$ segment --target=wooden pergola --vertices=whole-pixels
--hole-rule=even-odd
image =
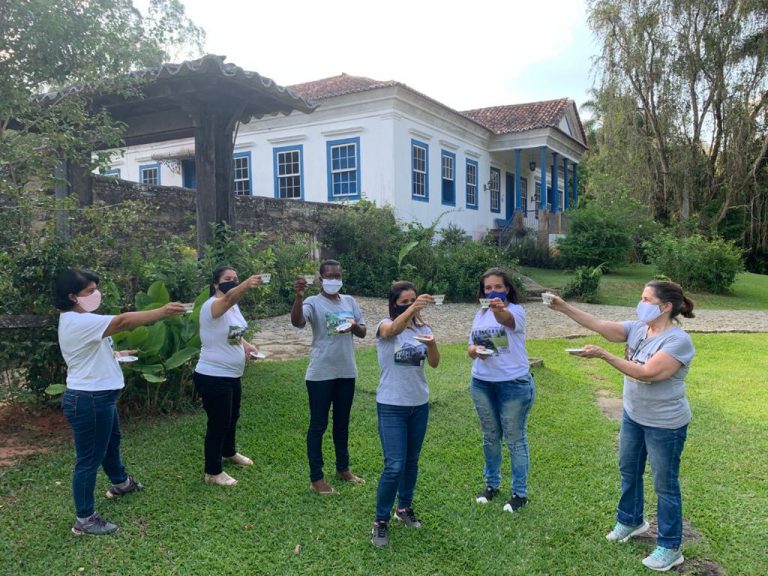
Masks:
[[[295,110],[310,113],[315,107],[269,79],[224,61],[225,56],[207,55],[199,59],[130,73],[128,80],[136,80],[137,90],[131,95],[92,86],[75,86],[39,96],[36,100],[44,105],[76,93],[87,96],[94,110],[106,109],[113,119],[127,124],[124,140],[127,146],[194,137],[197,184],[197,252],[212,239],[211,223],[226,223],[234,228],[235,222],[232,169],[235,129],[238,123],[266,115],[289,114]],[[93,203],[91,174],[88,168],[68,165],[69,193],[77,194],[82,207]]]

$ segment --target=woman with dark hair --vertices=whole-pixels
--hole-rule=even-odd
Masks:
[[[482,444],[485,462],[484,473],[486,488],[475,498],[478,503],[487,503],[499,494],[501,485],[502,437],[505,441],[511,457],[512,494],[502,510],[515,513],[526,505],[528,500],[529,447],[527,433],[527,419],[535,399],[535,383],[530,371],[525,342],[525,311],[519,303],[519,294],[508,273],[500,268],[491,268],[484,273],[479,281],[478,297],[491,300],[488,307],[478,311],[473,321],[467,354],[473,359],[470,390],[482,431]]]
[[[240,284],[236,270],[229,266],[222,266],[215,270],[210,288],[210,298],[201,305],[199,320],[201,351],[193,376],[196,391],[201,397],[208,417],[204,448],[205,470],[204,479],[207,483],[223,486],[233,486],[238,482],[222,470],[222,458],[240,466],[252,466],[254,461],[236,451],[236,426],[240,415],[241,393],[241,379],[247,359],[255,359],[257,348],[242,337],[247,328],[247,324],[237,304],[248,291],[262,284],[260,275],[252,275]]]
[[[588,344],[575,354],[585,358],[601,358],[624,375],[623,401],[624,409],[619,438],[619,467],[621,475],[621,496],[619,500],[615,528],[605,536],[610,541],[624,542],[650,529],[643,515],[643,477],[646,461],[650,461],[657,501],[658,536],[656,549],[641,562],[652,570],[665,571],[685,561],[680,548],[682,537],[682,501],[679,480],[680,460],[692,411],[686,398],[685,379],[695,352],[691,339],[679,326],[678,316],[693,318],[694,303],[684,296],[680,286],[670,281],[653,281],[646,284],[636,310],[638,319],[622,322],[606,321],[578,309],[554,295],[549,306],[612,342],[626,342],[624,358],[617,356],[598,346]]]
[[[98,469],[100,465],[112,483],[106,494],[109,499],[142,490],[142,485],[126,472],[120,453],[121,433],[117,408],[117,400],[124,385],[124,378],[117,359],[124,353],[113,351],[111,336],[170,316],[184,314],[184,306],[178,303],[170,303],[155,310],[124,313],[116,316],[94,314],[101,302],[101,294],[98,289],[99,277],[91,272],[75,269],[68,269],[58,276],[54,290],[54,305],[61,311],[58,329],[59,344],[67,367],[67,387],[62,399],[63,411],[72,429],[76,453],[76,461],[72,481],[72,492],[76,510],[76,521],[71,531],[76,534],[106,535],[117,531],[116,525],[101,518],[94,508],[94,491]]]
[[[377,350],[380,369],[380,383],[377,390],[378,429],[384,455],[385,466],[378,483],[376,510],[371,539],[375,546],[382,547],[388,544],[388,529],[392,508],[397,496],[398,503],[394,516],[408,528],[421,528],[421,522],[415,515],[412,504],[417,477],[420,452],[426,432],[429,412],[429,390],[424,370],[424,359],[434,368],[438,367],[440,356],[434,336],[429,326],[423,322],[419,313],[425,306],[435,303],[430,294],[416,295],[415,285],[406,281],[394,282],[389,293],[389,317],[381,321],[377,327]]]

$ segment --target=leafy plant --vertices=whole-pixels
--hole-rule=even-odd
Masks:
[[[578,267],[575,271],[574,278],[563,288],[563,298],[577,298],[584,302],[596,302],[600,281],[604,271],[601,264],[592,268],[588,267]]]
[[[615,213],[599,205],[593,203],[571,212],[569,216],[569,232],[566,238],[560,240],[557,245],[560,260],[565,268],[581,266],[594,267],[599,265],[606,270],[628,262],[632,246],[631,240],[623,222]]]

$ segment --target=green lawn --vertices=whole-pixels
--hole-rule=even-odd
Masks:
[[[762,275],[745,272],[738,275],[730,293],[726,295],[720,295],[705,293],[689,293],[697,307],[715,309],[768,309],[768,275]],[[655,266],[636,264],[619,268],[604,276],[601,280],[598,303],[612,305],[635,306],[639,300],[644,284],[654,278]],[[545,269],[522,266],[520,271],[545,287],[551,289],[562,289],[572,277],[571,273],[561,270]]]
[[[239,436],[242,451],[256,460],[256,467],[231,471],[241,484],[229,490],[202,483],[203,411],[153,423],[135,420],[125,424],[124,453],[131,472],[146,484],[146,491],[115,501],[102,498],[108,482],[101,474],[98,484],[98,511],[122,527],[112,538],[76,537],[69,532],[73,516],[68,484],[73,458],[71,449],[33,459],[0,475],[0,574],[118,574],[122,575],[209,574],[406,574],[649,575],[639,562],[652,546],[648,543],[609,544],[603,535],[612,527],[619,484],[616,462],[617,423],[605,419],[594,403],[597,388],[620,394],[620,378],[604,364],[568,356],[562,349],[576,345],[572,340],[530,341],[530,355],[544,358],[546,367],[535,370],[538,396],[529,424],[532,458],[529,506],[517,515],[502,513],[502,501],[479,507],[473,497],[483,486],[480,435],[467,390],[469,366],[462,345],[444,346],[442,366],[430,373],[432,408],[415,505],[425,527],[417,531],[394,526],[389,550],[374,549],[368,537],[375,504],[376,482],[382,466],[376,423],[374,394],[378,372],[373,348],[358,353],[361,376],[352,418],[351,451],[354,471],[369,479],[364,486],[337,485],[341,494],[323,498],[309,492],[305,458],[306,398],[303,382],[304,361],[260,363],[248,370]],[[768,571],[765,542],[768,531],[768,392],[763,371],[768,362],[764,335],[693,335],[698,354],[689,379],[689,394],[694,412],[682,473],[685,514],[703,540],[685,544],[686,558],[719,562],[729,574],[764,576]],[[326,459],[333,469],[330,437],[326,439]],[[504,492],[510,488],[505,474]]]

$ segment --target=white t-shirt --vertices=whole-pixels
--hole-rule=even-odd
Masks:
[[[490,382],[502,382],[517,379],[529,374],[529,365],[527,353],[525,346],[525,331],[526,321],[524,308],[517,304],[508,303],[507,308],[514,317],[515,323],[515,328],[511,329],[498,323],[492,311],[488,309],[478,311],[473,321],[469,340],[469,344],[481,345],[494,351],[494,355],[484,360],[478,358],[473,361],[471,374],[474,378]]]
[[[245,366],[245,353],[241,339],[247,328],[247,323],[241,313],[238,306],[234,305],[218,318],[213,319],[211,307],[216,298],[211,296],[201,307],[199,321],[201,342],[202,346],[199,359],[195,371],[202,375],[237,378],[242,376]]]
[[[114,316],[68,311],[60,314],[58,333],[59,344],[67,367],[67,385],[69,389],[95,392],[96,391],[122,389],[124,385],[123,373],[113,353],[111,337],[102,337]]]

